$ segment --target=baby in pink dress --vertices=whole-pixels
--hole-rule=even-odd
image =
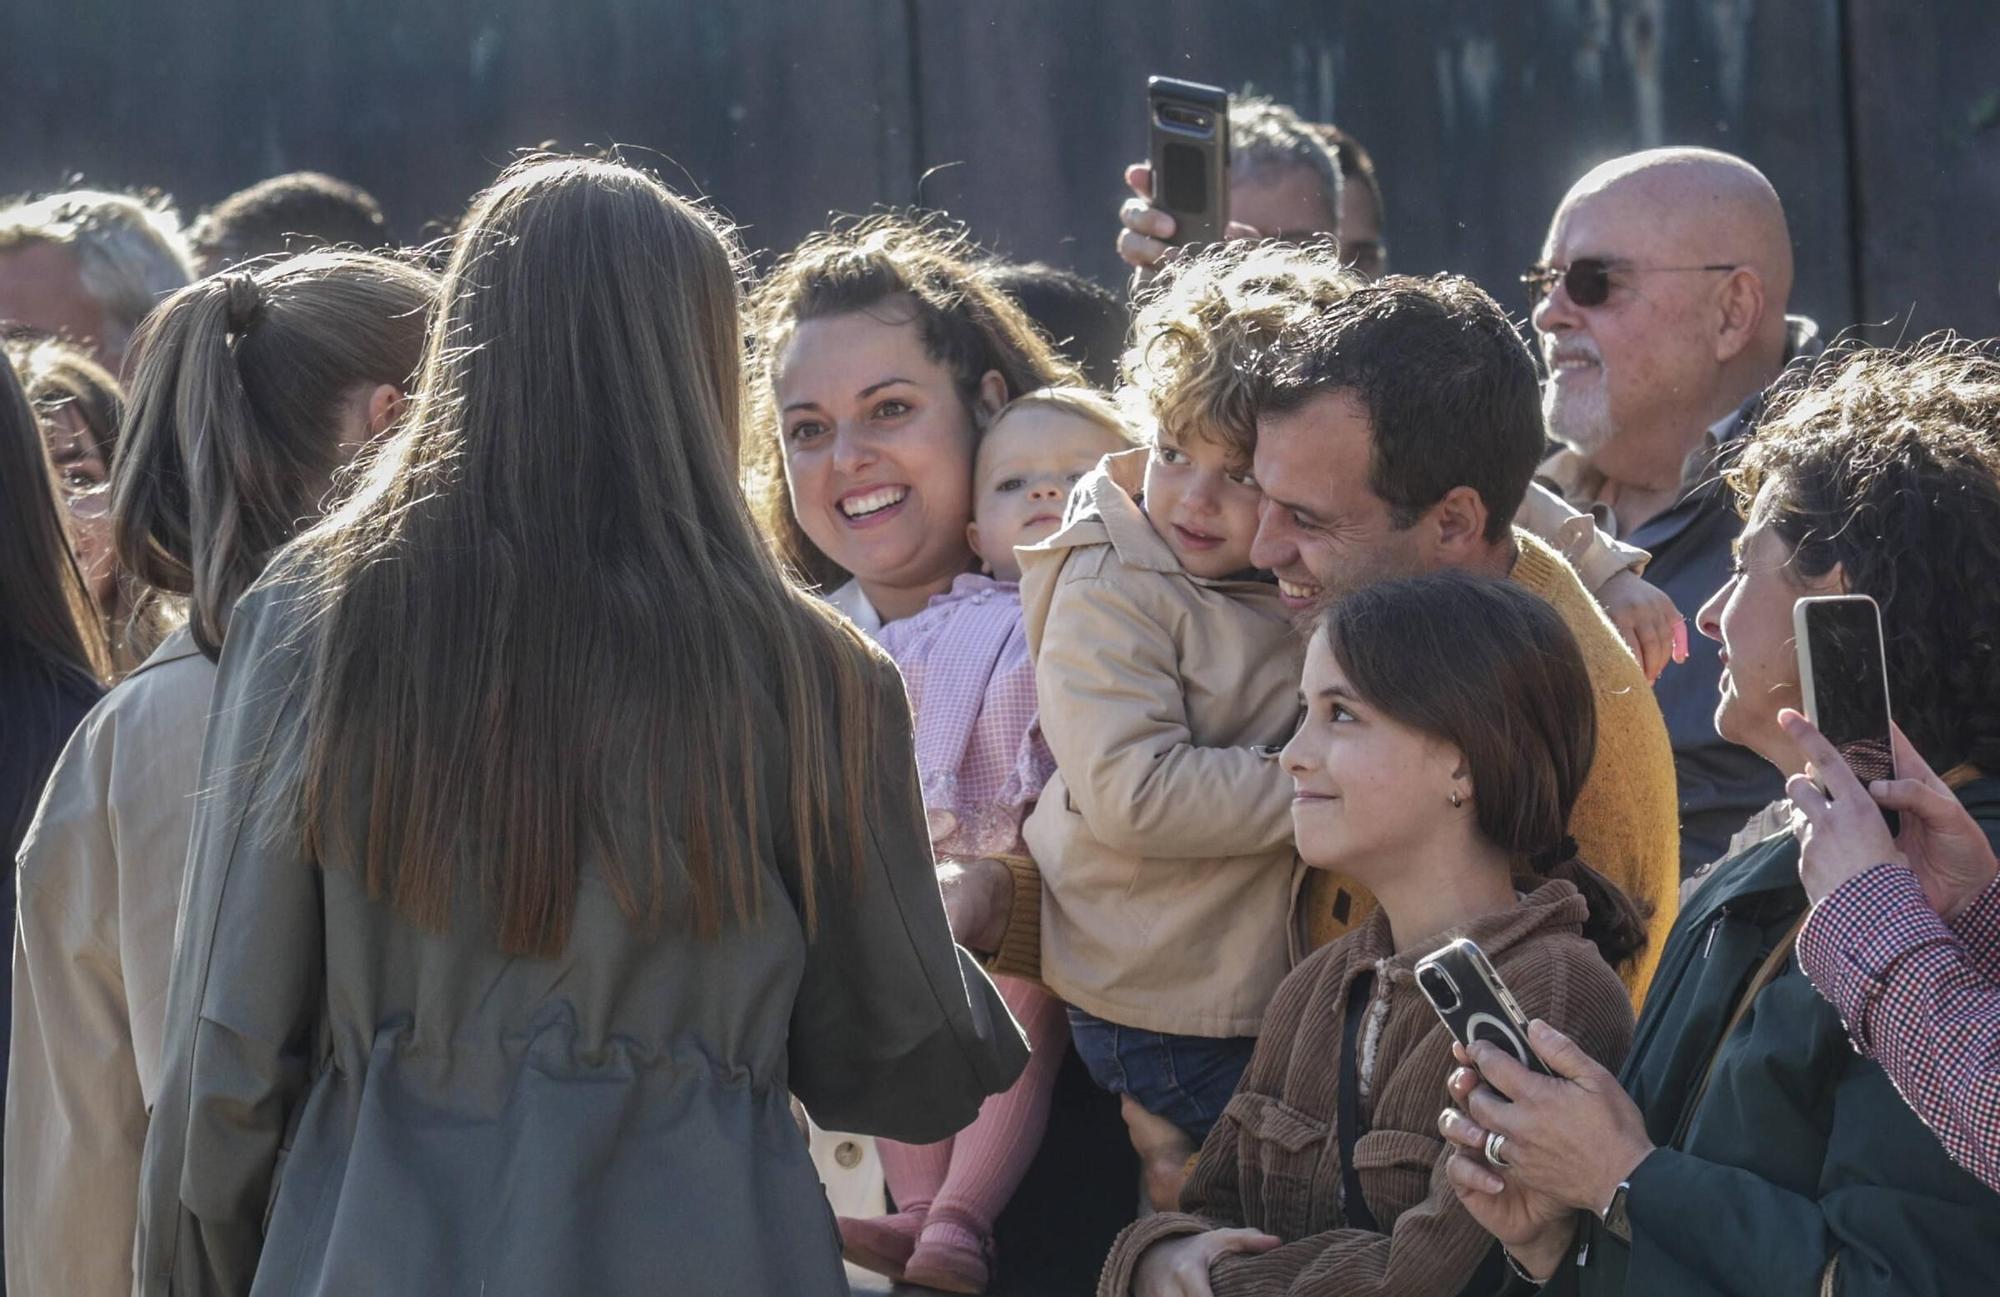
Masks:
[[[1015,547],[1037,544],[1059,529],[1071,487],[1107,454],[1129,448],[1132,438],[1107,398],[1081,389],[1048,389],[1021,397],[1002,410],[981,439],[974,471],[974,501],[968,539],[986,572],[962,576],[918,614],[884,626],[879,638],[903,673],[913,709],[916,756],[934,850],[941,860],[1026,854],[1020,826],[1056,767],[1038,726],[1034,665],[1023,629]],[[999,974],[994,979],[1032,1046],[1031,1062],[1013,1088],[988,1100],[973,1123],[948,1141],[919,1146],[876,1141],[897,1214],[873,1219],[840,1218],[847,1260],[900,1280],[953,1292],[983,1293],[993,1274],[992,1225],[1020,1183],[1045,1131],[1055,1074],[1068,1040],[1064,1005],[1038,983]]]

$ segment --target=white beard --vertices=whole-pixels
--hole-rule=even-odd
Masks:
[[[1563,392],[1553,379],[1543,387],[1542,407],[1548,435],[1580,455],[1589,456],[1601,450],[1616,433],[1609,409],[1607,383],[1601,369],[1597,381],[1585,392]]]

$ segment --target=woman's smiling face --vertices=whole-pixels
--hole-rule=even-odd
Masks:
[[[907,308],[891,302],[874,309],[799,323],[780,355],[774,388],[780,412],[785,470],[793,511],[806,536],[836,563],[853,574],[885,620],[913,611],[971,565],[965,529],[972,515],[972,476],[977,427],[947,368],[929,355]],[[980,401],[996,409],[1006,396],[998,374],[987,375]]]

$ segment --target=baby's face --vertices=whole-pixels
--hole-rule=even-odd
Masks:
[[[1250,567],[1250,549],[1257,532],[1262,495],[1248,468],[1218,444],[1196,437],[1176,439],[1161,431],[1148,459],[1144,493],[1145,511],[1155,531],[1171,548],[1189,574],[1208,579],[1222,579]]]
[[[997,579],[1016,582],[1021,574],[1014,547],[1037,544],[1059,529],[1070,490],[1104,455],[1130,448],[1126,442],[1093,420],[1058,409],[1030,405],[1007,414],[989,428],[981,441],[975,467],[974,517],[967,534],[970,545]]]

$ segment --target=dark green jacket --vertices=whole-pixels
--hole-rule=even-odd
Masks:
[[[1726,1041],[1718,1042],[1749,978],[1806,909],[1794,838],[1784,833],[1722,864],[1678,919],[1649,992],[1621,1081],[1640,1107],[1656,1149],[1633,1174],[1627,1203],[1633,1241],[1625,1246],[1587,1215],[1577,1251],[1545,1291],[1591,1297],[1692,1297],[1697,1294],[1786,1297],[2000,1293],[2000,1198],[1951,1161],[1876,1065],[1856,1054],[1836,1013],[1790,958]],[[1995,840],[2000,840],[2000,779],[1970,783],[1958,794]],[[1712,1055],[1718,1058],[1706,1095],[1689,1111]]]

